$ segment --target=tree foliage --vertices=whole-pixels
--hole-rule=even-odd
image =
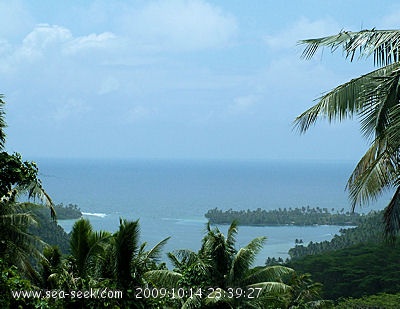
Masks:
[[[307,285],[311,289],[315,289],[314,293],[303,292],[307,284],[304,276],[296,281],[294,270],[281,265],[277,266],[263,266],[253,267],[256,256],[260,251],[266,240],[266,237],[259,237],[255,238],[242,248],[236,249],[237,222],[233,221],[229,227],[226,236],[217,228],[212,228],[208,223],[205,235],[202,240],[202,245],[198,252],[187,250],[179,250],[173,253],[169,253],[169,257],[174,267],[174,270],[156,270],[147,272],[145,276],[149,282],[157,287],[170,287],[190,289],[200,289],[206,294],[201,297],[187,297],[182,300],[181,308],[287,308],[291,305],[318,299],[317,286]],[[237,287],[242,291],[253,288],[261,291],[258,297],[234,296],[229,297],[229,291]]]
[[[363,243],[368,243],[379,244],[385,242],[383,219],[383,211],[371,212],[369,214],[362,216],[362,220],[358,226],[354,228],[347,228],[340,229],[340,235],[336,234],[330,241],[315,242],[311,242],[306,245],[299,242],[295,243],[295,247],[291,248],[288,252],[292,260],[298,259],[307,255],[313,255],[346,248]]]
[[[364,220],[362,214],[345,212],[344,214],[344,209],[340,212],[332,213],[326,208],[322,208],[318,207],[314,208],[306,207],[290,209],[285,208],[281,209],[267,210],[259,208],[255,210],[235,210],[229,209],[225,211],[216,208],[208,210],[205,216],[212,224],[229,224],[235,220],[241,225],[273,226],[278,225],[295,225],[299,226],[318,225],[344,225],[355,226],[359,224]]]
[[[362,57],[374,56],[374,62],[379,68],[373,71],[339,86],[319,98],[317,103],[296,118],[295,125],[301,132],[305,132],[315,123],[318,118],[325,118],[329,120],[341,120],[355,116],[359,117],[362,133],[371,143],[370,147],[361,159],[350,176],[347,185],[353,209],[358,205],[366,203],[372,199],[376,199],[385,189],[398,188],[400,184],[399,176],[400,150],[399,128],[400,122],[400,83],[399,40],[400,30],[377,30],[373,29],[356,32],[343,31],[336,35],[315,39],[304,40],[299,43],[307,45],[302,56],[307,59],[313,57],[318,49],[327,46],[333,52],[342,47],[346,57],[353,61],[357,52]],[[391,237],[395,236],[400,229],[400,189],[397,189],[385,212],[385,233]]]
[[[389,293],[395,293],[399,291],[400,287],[400,281],[397,275],[400,273],[400,266],[398,262],[400,255],[399,247],[391,244],[383,243],[379,244],[365,243],[342,249],[313,255],[309,255],[289,262],[288,266],[293,268],[302,273],[310,273],[314,280],[323,284],[322,295],[324,299],[337,299],[341,297],[360,297],[384,292]]]

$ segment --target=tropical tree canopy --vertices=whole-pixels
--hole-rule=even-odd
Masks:
[[[179,250],[168,255],[174,267],[174,271],[166,270],[154,270],[147,272],[145,276],[149,282],[158,287],[193,288],[203,288],[203,292],[210,293],[200,298],[195,295],[186,299],[181,307],[185,308],[267,308],[265,304],[273,304],[273,308],[278,308],[290,302],[291,287],[284,282],[284,278],[288,278],[295,273],[292,269],[281,265],[275,266],[252,267],[258,254],[266,240],[266,237],[257,237],[240,249],[236,249],[237,222],[233,221],[228,230],[226,236],[217,228],[212,228],[208,223],[206,233],[202,240],[202,245],[199,251]],[[252,298],[227,296],[233,287],[241,287],[240,290],[253,289],[259,291],[259,296]],[[216,286],[215,290],[206,288]]]
[[[16,203],[16,197],[22,193],[27,193],[28,197],[39,197],[50,208],[52,217],[55,218],[55,212],[53,207],[53,203],[50,197],[43,189],[40,179],[37,177],[38,171],[37,165],[33,162],[23,161],[21,155],[17,153],[10,154],[4,150],[6,135],[4,131],[6,124],[4,119],[5,113],[3,108],[5,103],[3,100],[3,95],[0,95],[0,257],[6,263],[12,264],[17,266],[23,270],[25,274],[33,275],[34,271],[30,264],[32,256],[41,256],[39,249],[43,243],[42,241],[28,233],[28,227],[36,223],[35,217],[28,213],[29,209],[24,205]]]
[[[38,197],[44,204],[50,208],[52,217],[55,218],[55,212],[53,207],[53,203],[50,197],[43,188],[40,179],[37,177],[38,173],[38,168],[35,162],[23,161],[22,156],[18,153],[10,154],[4,150],[6,139],[6,135],[4,131],[6,125],[4,117],[5,116],[3,95],[0,93],[0,203],[14,202],[17,195],[23,193],[27,193],[29,198],[33,198]]]
[[[347,187],[351,201],[352,209],[377,198],[385,189],[396,189],[393,197],[385,211],[385,232],[387,236],[394,237],[400,230],[400,172],[399,168],[400,158],[400,89],[399,85],[400,79],[400,30],[378,30],[374,29],[355,32],[343,31],[336,35],[314,39],[303,40],[299,42],[306,45],[302,57],[309,60],[322,47],[329,47],[332,53],[341,47],[347,59],[353,61],[357,52],[360,58],[373,56],[377,69],[341,85],[320,97],[317,103],[296,118],[294,124],[302,134],[315,123],[318,118],[325,118],[330,122],[334,120],[343,120],[355,116],[359,119],[363,136],[370,142],[370,146],[355,168],[348,180]]]

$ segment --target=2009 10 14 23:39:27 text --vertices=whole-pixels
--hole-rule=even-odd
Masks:
[[[244,288],[238,287],[230,287],[225,290],[217,287],[199,288],[165,288],[145,287],[147,288],[139,287],[134,288],[134,294],[136,299],[147,298],[168,298],[175,299],[192,298],[196,297],[201,298],[218,298],[222,297],[229,298],[249,298],[247,299],[257,298],[260,296],[263,289],[260,287],[248,287]]]

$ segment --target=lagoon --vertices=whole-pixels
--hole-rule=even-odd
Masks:
[[[236,210],[261,208],[268,209],[309,206],[339,210],[343,208],[350,211],[345,185],[355,163],[351,162],[341,162],[249,161],[205,161],[183,160],[107,160],[37,159],[43,184],[56,203],[72,203],[78,205],[97,230],[115,231],[118,227],[120,218],[132,220],[140,219],[141,239],[151,246],[165,238],[171,236],[170,240],[165,248],[165,252],[185,248],[195,250],[199,249],[207,220],[204,216],[208,209],[217,207],[224,210],[231,208]],[[316,242],[331,239],[343,227],[333,226],[321,226],[303,227],[291,226],[269,227],[257,227],[239,226],[238,245],[243,247],[252,239],[259,236],[267,236],[268,240],[255,263],[263,264],[268,256],[286,258],[288,249],[294,246],[295,239],[302,239],[306,244],[310,241]],[[367,212],[373,209],[381,209],[389,200],[391,194],[387,194],[376,203],[360,210]],[[58,221],[68,231],[72,228],[73,221]],[[226,232],[228,226],[220,226],[221,231]]]

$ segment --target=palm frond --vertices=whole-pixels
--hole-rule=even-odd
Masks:
[[[393,152],[387,143],[386,139],[381,138],[374,141],[374,142],[361,159],[352,173],[347,183],[346,187],[349,191],[349,195],[353,211],[357,204],[359,205],[363,204],[375,199],[383,192],[385,188],[389,188],[393,183],[397,177],[397,163],[393,156]]]
[[[14,214],[9,214],[1,215],[0,218],[0,224],[7,226],[13,226],[26,228],[30,225],[34,225],[38,223],[37,222],[33,216],[31,214],[27,213],[16,213]]]
[[[193,309],[200,308],[202,307],[203,297],[201,297],[197,295],[193,295],[193,296],[188,298],[183,304],[181,308],[182,309]]]
[[[97,231],[89,234],[89,250],[86,255],[85,262],[85,274],[90,270],[92,274],[98,270],[99,262],[103,261],[107,256],[104,254],[110,244],[110,241],[112,237],[111,233],[104,231]]]
[[[18,213],[15,204],[7,204],[1,203],[0,207],[2,211],[0,213],[0,233],[1,237],[0,244],[0,258],[3,258],[19,268],[24,274],[33,279],[37,279],[37,275],[34,271],[30,263],[32,258],[36,258],[40,259],[44,258],[41,251],[45,244],[41,239],[27,232],[28,227],[37,223],[34,217],[29,213]]]
[[[259,282],[279,282],[285,277],[294,273],[294,270],[288,267],[283,266],[279,265],[273,266],[266,266],[254,269],[253,271],[249,272],[247,276],[243,279],[243,283],[247,285],[251,285],[251,284]]]
[[[227,304],[231,303],[233,299],[232,297],[228,297],[228,293],[222,289],[221,288],[217,288],[207,295],[205,303],[207,306],[214,305],[221,303]],[[232,306],[229,307],[233,308]]]
[[[167,255],[174,267],[181,270],[189,265],[194,265],[192,264],[198,263],[199,260],[201,260],[196,252],[193,251],[188,249],[180,249],[182,250],[177,250],[173,252],[169,252]]]
[[[145,254],[146,255],[146,259],[151,259],[157,262],[158,262],[161,257],[161,254],[164,247],[168,241],[171,237],[167,237],[158,243]]]
[[[385,230],[385,234],[389,239],[393,240],[400,230],[400,186],[399,186],[396,191],[391,200],[389,204],[385,209],[384,214]]]
[[[161,287],[170,288],[177,287],[179,286],[179,282],[182,277],[182,274],[173,271],[167,270],[152,270],[145,273],[144,274],[144,278],[149,282],[155,286],[157,287]]]
[[[120,218],[120,224],[119,229],[114,235],[115,246],[114,250],[115,254],[115,273],[116,277],[122,285],[126,285],[129,281],[131,277],[130,271],[131,269],[131,262],[133,258],[137,253],[139,249],[139,237],[140,233],[139,222],[138,220],[134,221],[122,220],[124,219]]]
[[[280,282],[260,282],[258,283],[252,284],[247,286],[247,288],[261,288],[262,290],[261,294],[276,294],[274,295],[284,294],[289,292],[293,289],[288,285],[287,284]]]
[[[41,184],[40,180],[36,179],[35,180],[31,182],[27,185],[17,187],[17,191],[23,192],[27,191],[28,193],[28,197],[31,198],[37,198],[44,203],[44,205],[50,209],[51,214],[51,218],[55,219],[56,217],[56,213],[54,209],[54,204],[50,196],[44,189]]]
[[[374,63],[379,66],[384,66],[399,61],[400,57],[399,46],[400,48],[400,30],[379,30],[373,29],[369,30],[363,30],[358,32],[342,31],[338,34],[326,37],[313,39],[302,40],[298,43],[307,45],[302,54],[302,58],[309,59],[313,57],[318,49],[322,47],[329,47],[333,53],[334,51],[341,47],[346,57],[353,61],[356,53],[358,52],[361,57],[368,57],[374,54]]]
[[[174,267],[174,268],[178,269],[182,269],[183,264],[182,263],[178,258],[173,252],[168,252],[167,255],[168,258]]]
[[[319,98],[317,104],[307,110],[296,118],[293,125],[302,133],[306,132],[310,126],[314,124],[319,117],[327,118],[329,122],[336,120],[340,121],[358,114],[366,119],[363,125],[366,136],[369,133],[367,124],[372,122],[373,118],[367,117],[376,110],[381,110],[382,113],[376,113],[375,118],[375,123],[379,123],[377,116],[387,116],[383,111],[388,111],[395,103],[394,97],[398,95],[398,89],[396,88],[395,96],[390,91],[388,95],[387,90],[382,88],[382,79],[386,79],[387,83],[395,85],[399,78],[400,74],[400,62],[376,70],[361,76],[339,86]]]
[[[389,124],[391,124],[390,117],[392,110],[397,108],[400,97],[399,88],[400,70],[395,70],[388,76],[375,77],[365,86],[367,93],[360,98],[363,100],[363,107],[360,112],[361,131],[366,138],[373,136],[378,137],[384,133]]]
[[[83,275],[85,271],[87,258],[91,247],[90,240],[91,235],[93,231],[92,226],[89,220],[83,219],[79,219],[81,220],[76,221],[72,229],[70,239],[70,243],[71,253],[74,258],[76,262],[79,277]]]
[[[236,237],[238,233],[238,224],[237,220],[233,220],[228,230],[227,234],[226,241],[228,248],[230,248],[230,249],[233,253],[235,250]]]
[[[239,283],[235,282],[242,279],[249,269],[253,264],[257,255],[262,248],[267,238],[265,237],[257,237],[251,241],[248,245],[240,249],[236,254],[233,259],[232,265],[229,274],[229,278],[232,283]]]

